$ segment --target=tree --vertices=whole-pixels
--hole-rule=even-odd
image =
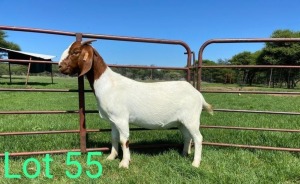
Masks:
[[[203,68],[202,70],[202,74],[201,79],[204,81],[211,82],[215,82],[215,76],[216,78],[215,71],[216,70],[209,68]],[[212,61],[208,60],[203,60],[202,63],[204,65],[216,65],[216,63]],[[199,62],[197,60],[195,63],[198,65],[197,63]]]
[[[234,83],[235,79],[236,81],[236,76],[234,74],[234,70],[230,68],[223,68],[219,69],[219,74],[217,80],[218,82],[218,78],[222,81],[219,81],[225,83],[223,84],[231,83],[229,84]],[[221,65],[230,65],[230,61],[227,59],[218,59],[218,64]]]
[[[1,30],[0,31],[0,47],[7,48],[7,49],[11,49],[20,51],[21,50],[20,46],[12,42],[7,41],[4,39],[8,37],[7,36],[5,32]]]
[[[7,36],[5,32],[1,30],[0,31],[0,47],[7,48],[7,49],[20,50],[20,47],[16,44],[12,42],[7,41],[4,39],[8,37]],[[1,64],[1,61],[0,64],[0,75],[6,72],[7,70],[7,65]],[[1,52],[0,50],[0,59],[4,57],[8,53],[4,52]]]
[[[262,51],[262,52],[258,60],[258,64],[273,65],[300,65],[300,43],[296,42],[271,42],[266,44]],[[275,71],[273,70],[269,70],[269,84],[272,80],[274,86],[275,80],[275,76],[277,76],[278,80],[286,82],[288,88],[294,88],[296,84],[295,78],[299,71],[294,69],[281,69]],[[300,38],[300,32],[295,32],[288,30],[275,30],[271,36],[273,38]]]
[[[231,60],[230,61],[231,64],[236,65],[255,65],[256,63],[256,57],[258,57],[257,54],[254,54],[250,52],[246,51],[243,52],[233,56]],[[237,70],[237,77],[241,76],[240,75],[240,70],[242,73],[242,82],[243,84],[247,84],[252,85],[253,80],[255,76],[255,74],[257,70],[256,69],[246,68],[242,68],[244,69]]]
[[[224,83],[224,84],[228,83],[232,83],[233,81],[232,69],[222,68],[202,68],[202,74],[201,79],[204,81],[209,82]],[[229,64],[228,61],[229,60],[225,60],[219,59],[217,63],[213,61],[205,59],[205,60],[202,61],[202,64],[205,66],[224,65]],[[197,61],[196,59],[195,64],[198,65],[198,60]]]
[[[0,47],[1,47],[14,50],[19,50],[17,51],[21,50],[19,45],[16,44],[12,42],[6,41],[5,39],[7,36],[5,32],[1,30],[0,31]],[[0,57],[1,59],[4,55],[5,54],[0,52]]]

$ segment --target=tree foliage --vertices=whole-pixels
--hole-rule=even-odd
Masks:
[[[174,70],[170,70],[152,69],[145,69],[127,68],[113,68],[113,70],[122,75],[133,79],[140,80],[180,80],[185,78],[185,73],[181,71]],[[153,66],[155,65],[150,65]]]
[[[282,87],[285,83],[287,88],[294,88],[300,79],[300,74],[299,69],[279,69],[261,68],[263,69],[255,68],[216,68],[218,69],[212,68],[208,69],[204,67],[202,74],[202,80],[209,82],[236,83],[246,85],[246,84],[251,85],[254,83],[259,84],[266,84],[273,87],[277,85],[277,86]],[[253,53],[246,51],[234,55],[231,59],[227,60],[219,60],[216,62],[205,60],[203,62],[204,65],[274,65],[300,65],[300,42],[270,42],[265,44],[264,48],[258,51]],[[288,30],[277,30],[272,33],[271,38],[300,38],[300,32],[295,32]]]
[[[291,65],[296,65],[300,63],[300,43],[296,42],[271,42],[265,44],[267,45],[263,48],[261,58],[258,62],[262,64]],[[274,38],[300,38],[300,32],[293,32],[289,30],[276,30],[278,31],[274,31],[271,37]]]
[[[0,31],[0,47],[1,47],[14,50],[19,50],[17,51],[21,50],[20,46],[18,44],[8,41],[7,41],[4,39],[8,37],[7,36],[5,32],[1,30]],[[4,54],[3,52],[2,54],[0,50],[0,57],[1,59],[4,55]]]
[[[0,47],[1,47],[9,49],[16,50],[20,51],[21,49],[19,45],[15,43],[5,40],[6,37],[7,39],[7,36],[5,32],[1,30],[0,31]]]
[[[255,65],[256,63],[257,54],[246,51],[243,52],[238,54],[232,57],[231,61],[229,62],[233,65]],[[245,68],[237,70],[236,71],[237,78],[242,79],[239,83],[242,84],[247,84],[252,85],[253,81],[254,78],[257,71],[257,69]]]
[[[262,50],[260,55],[257,60],[257,64],[274,65],[300,65],[300,42],[272,42],[270,43],[266,43],[265,47]],[[271,82],[272,79],[273,85],[278,80],[281,84],[284,80],[286,83],[288,88],[294,88],[296,85],[296,77],[299,73],[299,70],[289,69],[281,69],[279,70],[268,70],[267,72]],[[275,30],[271,36],[273,38],[300,38],[300,32],[295,32],[288,30]]]

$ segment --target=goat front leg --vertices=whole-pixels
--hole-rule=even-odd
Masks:
[[[128,170],[130,159],[129,143],[129,142],[128,138],[121,136],[120,137],[120,141],[123,153],[123,157],[122,160],[119,165],[119,168],[127,168]]]
[[[111,123],[111,127],[112,143],[111,153],[107,158],[107,160],[114,160],[118,155],[118,150],[119,146],[118,148],[119,138],[120,140],[119,132],[115,125],[113,124],[115,123]]]
[[[128,122],[121,122],[121,124],[116,124],[117,128],[119,131],[120,138],[120,142],[123,153],[123,157],[119,165],[119,168],[128,168],[129,166],[130,159],[129,142],[129,126]]]

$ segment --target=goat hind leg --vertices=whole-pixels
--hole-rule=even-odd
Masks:
[[[195,167],[199,167],[200,165],[202,153],[202,144],[203,138],[199,130],[197,129],[198,130],[194,130],[192,134],[191,132],[193,138],[195,150],[193,163],[191,164]]]
[[[194,144],[195,151],[194,154],[194,159],[192,163],[193,166],[195,167],[199,167],[200,165],[202,153],[202,144],[203,138],[200,132],[199,128],[200,122],[198,121],[190,121],[195,123],[188,124],[184,124],[184,125],[186,129],[189,133],[193,140]]]
[[[188,130],[185,126],[181,125],[178,127],[181,132],[183,136],[184,141],[184,145],[182,154],[183,156],[187,156],[187,155],[191,154],[191,148],[192,138]]]

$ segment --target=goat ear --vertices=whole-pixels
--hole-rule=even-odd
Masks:
[[[92,44],[91,43],[98,40],[92,39],[90,40],[86,40],[81,43],[82,47],[84,45]]]
[[[82,49],[82,50],[78,63],[79,61],[78,65],[79,65],[80,72],[79,76],[83,76],[84,75],[92,68],[93,60],[94,50],[93,52],[93,47],[92,47],[89,45],[84,45]]]

